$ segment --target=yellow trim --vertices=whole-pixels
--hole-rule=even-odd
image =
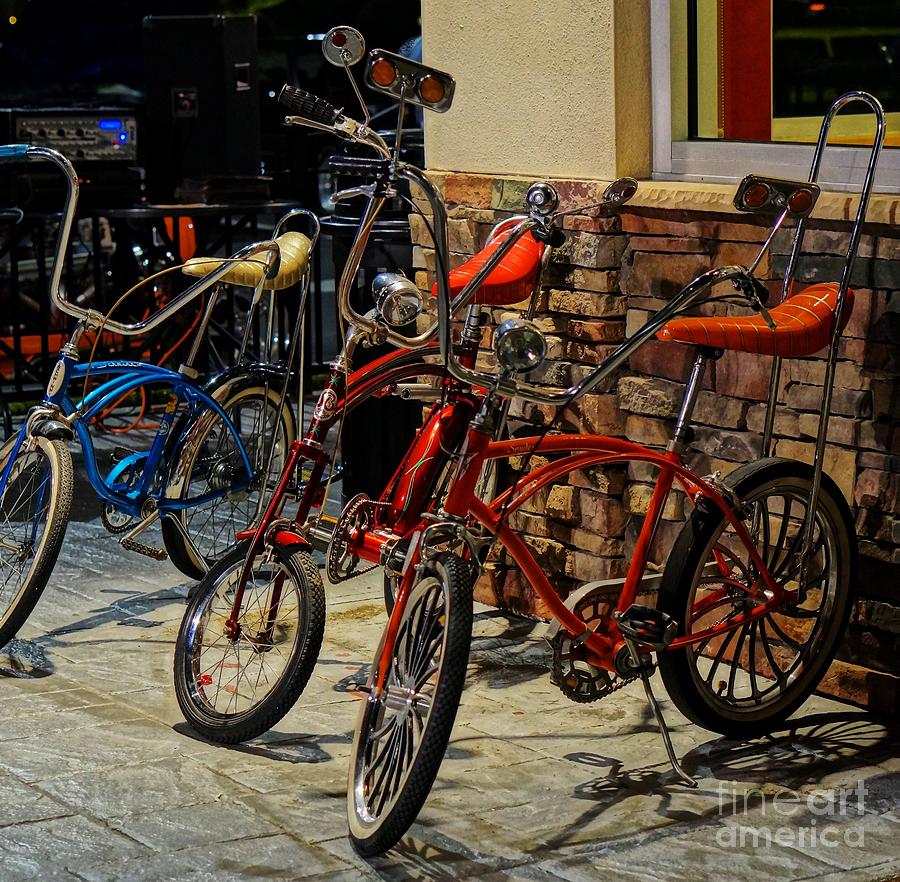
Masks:
[[[697,0],[697,121],[699,138],[721,138],[723,134],[720,126],[719,115],[720,91],[719,72],[719,47],[720,41],[718,0]]]
[[[868,113],[835,117],[829,140],[834,143],[871,145],[875,127],[874,117]],[[772,142],[783,142],[816,143],[821,125],[821,117],[785,117],[772,119]],[[886,113],[887,130],[884,144],[894,147],[900,146],[900,112]]]

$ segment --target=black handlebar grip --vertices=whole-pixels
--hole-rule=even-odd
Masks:
[[[300,88],[284,85],[278,97],[278,101],[295,115],[328,126],[332,126],[340,115],[339,111],[328,102]]]

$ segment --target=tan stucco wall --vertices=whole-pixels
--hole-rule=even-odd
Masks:
[[[471,172],[610,179],[623,174],[646,176],[650,171],[649,0],[422,0],[424,61],[452,73],[458,84],[453,106],[445,115],[426,113],[426,154],[429,168]]]

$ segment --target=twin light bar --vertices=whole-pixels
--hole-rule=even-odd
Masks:
[[[746,176],[741,183],[733,203],[738,210],[747,212],[782,211],[787,210],[792,216],[805,217],[811,213],[821,191],[817,184],[810,182],[802,182],[751,175]]]
[[[372,88],[421,107],[440,112],[445,112],[450,108],[456,83],[452,76],[401,56],[381,49],[376,49],[369,52],[365,74],[365,82]]]

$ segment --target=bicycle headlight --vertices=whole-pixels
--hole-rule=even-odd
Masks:
[[[401,327],[415,320],[424,310],[424,299],[421,291],[413,282],[400,273],[382,272],[375,276],[372,285],[373,297],[380,316],[391,327]]]
[[[546,341],[543,333],[533,322],[518,318],[512,318],[501,323],[496,332],[494,348],[499,362],[504,369],[511,372],[525,372],[536,368],[546,357]]]

